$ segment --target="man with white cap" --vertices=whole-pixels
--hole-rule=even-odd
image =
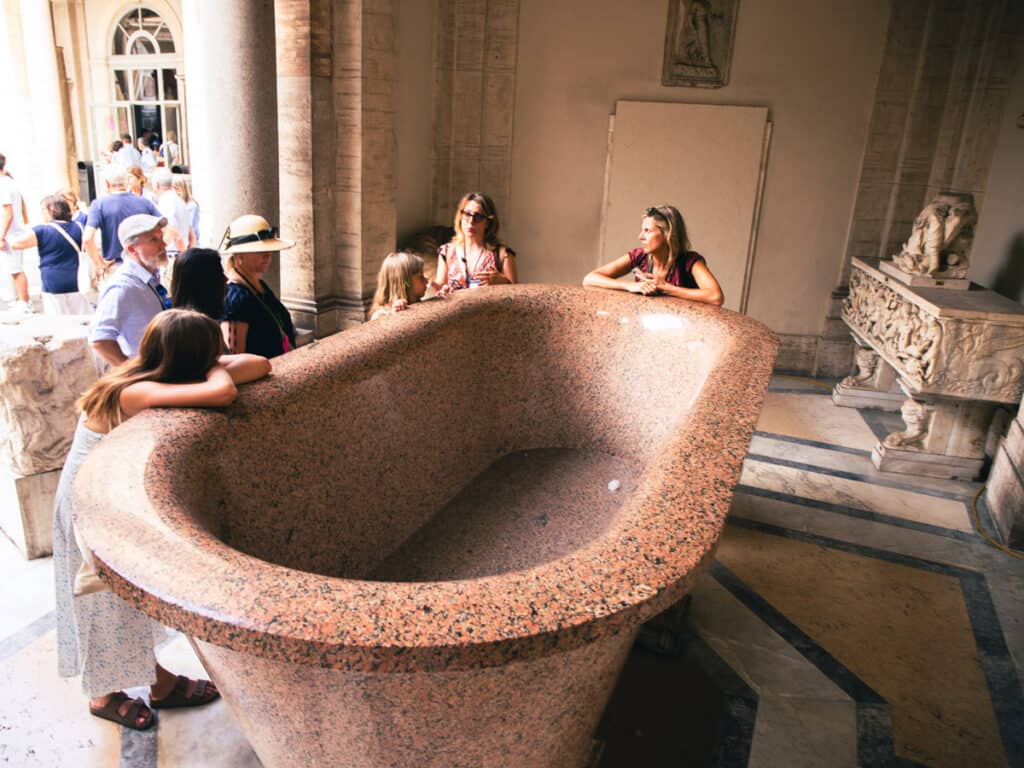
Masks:
[[[102,291],[88,339],[94,352],[111,366],[117,365],[136,354],[144,331],[150,320],[161,311],[170,307],[170,299],[166,290],[159,282],[159,269],[168,263],[162,231],[167,222],[166,218],[145,214],[137,214],[125,218],[118,227],[117,234],[123,249],[123,264]]]

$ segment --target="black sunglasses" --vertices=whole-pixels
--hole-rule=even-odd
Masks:
[[[655,207],[649,207],[645,210],[644,215],[646,217],[657,217],[665,221],[669,221],[665,214]]]
[[[478,223],[489,219],[493,217],[481,212],[472,212],[464,209],[460,211],[462,217],[471,219],[473,223]]]
[[[225,232],[223,240],[226,244],[221,247],[233,247],[241,244],[276,239],[279,231],[277,227],[272,227],[249,234],[230,237],[230,226]]]

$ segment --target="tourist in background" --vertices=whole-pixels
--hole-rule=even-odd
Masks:
[[[455,234],[450,242],[442,245],[438,252],[438,262],[434,285],[444,292],[474,287],[516,283],[516,253],[498,240],[499,221],[494,202],[484,193],[474,192],[466,195],[459,202],[454,219]]]
[[[167,140],[160,146],[159,155],[162,160],[165,167],[170,168],[181,164],[181,159],[179,146],[176,142],[176,135],[174,130],[167,130]]]
[[[28,231],[28,216],[26,204],[12,177],[6,170],[6,157],[0,153],[0,258],[3,262],[3,267],[10,276],[15,288],[15,311],[24,314],[32,314],[34,310],[30,302],[28,286],[28,279],[23,266],[23,250],[12,247],[10,241],[18,239]]]
[[[148,730],[155,722],[154,709],[200,706],[216,700],[220,694],[209,680],[193,680],[169,672],[156,661],[154,647],[166,633],[162,626],[118,597],[97,578],[94,559],[75,532],[71,506],[71,488],[83,460],[110,430],[150,407],[223,407],[235,401],[238,385],[265,376],[271,368],[268,360],[251,355],[221,356],[222,346],[218,324],[202,314],[186,310],[172,310],[156,316],[145,330],[137,356],[95,382],[77,403],[81,416],[59,481],[54,503],[53,558],[55,575],[58,672],[63,678],[81,674],[83,691],[90,697],[89,713],[134,730]],[[123,689],[149,685],[150,705],[140,698],[130,699]],[[112,476],[111,493],[116,492],[116,471]]]
[[[121,145],[113,155],[114,161],[126,169],[135,166],[141,166],[142,157],[139,151],[135,147],[134,143],[130,134],[125,133],[120,136]]]
[[[189,308],[200,312],[218,321],[223,317],[227,279],[222,263],[222,258],[218,251],[206,248],[190,248],[181,254],[176,260],[171,282],[171,299],[173,308]]]
[[[118,164],[112,164],[104,170],[104,181],[108,194],[95,200],[90,207],[84,234],[86,249],[90,256],[97,279],[103,281],[121,262],[122,247],[118,238],[118,227],[129,216],[145,213],[159,218],[160,212],[151,201],[128,193],[128,172]],[[101,242],[99,248],[96,243],[98,235]]]
[[[180,174],[175,174],[172,178],[172,187],[185,204],[190,217],[190,221],[196,244],[200,244],[199,217],[199,207],[198,202],[191,196],[191,186],[189,180],[184,176]]]
[[[137,144],[137,148],[140,154],[140,166],[144,174],[147,176],[157,167],[157,157],[153,150],[149,146],[148,138],[144,135],[139,138]]]
[[[296,342],[295,330],[289,313],[262,278],[267,271],[275,253],[294,246],[294,242],[280,239],[277,230],[261,216],[249,214],[237,218],[228,226],[219,249],[228,257],[227,264],[228,282],[222,328],[228,352],[248,352],[271,358],[294,349]]]
[[[679,211],[672,205],[647,208],[643,214],[639,236],[641,246],[590,272],[583,280],[583,285],[628,291],[648,296],[665,295],[720,306],[724,301],[722,290],[700,254],[691,250],[684,222]],[[631,283],[617,280],[632,271],[635,280]]]
[[[92,314],[93,308],[83,294],[79,292],[79,275],[83,238],[83,227],[71,219],[71,208],[61,194],[45,198],[42,205],[45,223],[31,228],[11,242],[15,248],[38,248],[39,264],[42,286],[42,306],[45,314],[54,315],[68,314],[77,315]]]
[[[162,215],[167,219],[168,223],[164,230],[165,240],[167,244],[169,260],[173,261],[179,253],[195,245],[195,239],[186,205],[173,188],[172,175],[168,168],[158,168],[153,173],[152,179],[157,198],[156,204]]]

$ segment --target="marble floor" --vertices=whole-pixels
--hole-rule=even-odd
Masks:
[[[976,516],[972,505],[980,485],[880,473],[871,466],[870,449],[878,437],[899,426],[898,415],[833,407],[827,382],[777,376],[772,383],[734,501],[730,521],[713,567],[693,593],[684,652],[661,657],[639,649],[632,654],[598,734],[596,766],[628,766],[1024,766],[1024,697],[1020,686],[1024,658],[1024,561],[993,547],[981,534],[992,530],[982,500]],[[0,766],[201,766],[241,768],[260,764],[223,701],[200,710],[161,712],[158,727],[140,734],[88,716],[78,682],[56,677],[51,561],[24,562],[9,541],[0,539],[0,665]],[[185,638],[173,633],[158,654],[166,667],[194,674],[201,670]]]

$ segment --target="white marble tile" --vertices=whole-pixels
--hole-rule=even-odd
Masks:
[[[191,709],[165,710],[159,712],[158,747],[158,768],[189,768],[200,765],[210,768],[260,768],[260,763],[226,702],[221,699],[203,707]],[[208,677],[186,637],[175,632],[173,639],[160,648],[158,656],[160,663],[173,672],[191,677]]]
[[[108,768],[119,765],[121,744],[120,729],[117,725],[92,716],[88,713],[88,698],[82,693],[79,678],[63,679],[57,676],[56,631],[50,631],[0,665],[0,691],[4,692],[0,707],[0,764],[30,768]]]
[[[973,496],[980,487],[979,483],[882,472],[874,467],[869,455],[858,455],[781,440],[759,435],[753,435],[749,453],[827,469],[863,475],[871,481],[890,482],[898,485],[964,496]]]
[[[766,396],[765,403],[757,425],[758,430],[870,451],[878,440],[856,409],[835,406],[829,393],[823,392],[820,396],[800,394],[769,392]]]
[[[973,531],[965,502],[931,496],[906,490],[892,488],[748,459],[744,464],[740,482],[753,487],[902,518],[922,523],[963,531]]]
[[[785,697],[773,693],[760,696],[748,768],[775,768],[779,766],[791,768],[855,768],[857,764],[856,707],[853,701],[841,702]]]
[[[710,576],[701,580],[693,592],[690,619],[697,632],[730,667],[754,690],[760,694],[770,691],[781,695],[837,701],[850,701],[846,694],[728,591]]]
[[[52,558],[48,557],[27,561],[9,539],[0,534],[0,584],[8,585],[0,591],[0,641],[14,634],[35,620],[53,610],[55,603],[54,582]]]

